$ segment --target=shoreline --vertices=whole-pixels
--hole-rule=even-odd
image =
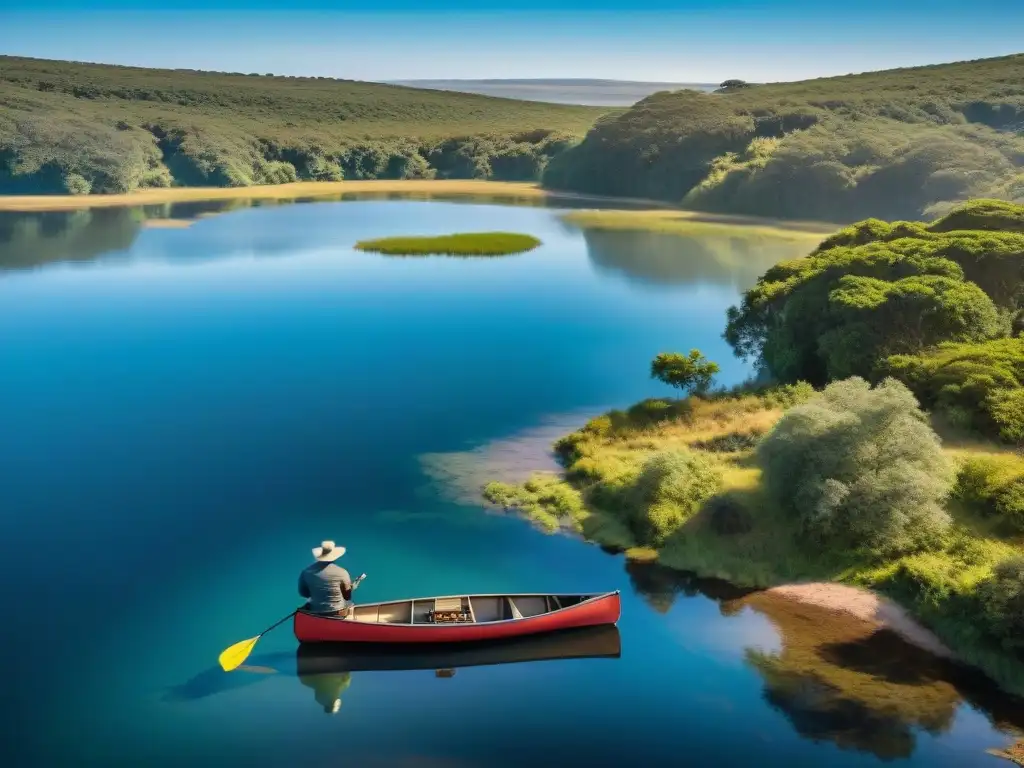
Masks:
[[[173,203],[217,201],[237,199],[282,200],[328,197],[346,194],[379,193],[436,193],[460,196],[489,195],[515,196],[524,199],[542,199],[552,195],[534,183],[473,180],[371,180],[365,181],[315,182],[297,182],[275,185],[258,185],[246,187],[173,187],[141,189],[129,193],[110,195],[0,195],[0,211],[23,212],[66,211],[104,207],[124,207]]]
[[[512,182],[485,180],[426,179],[362,180],[331,182],[302,181],[276,185],[258,185],[246,187],[174,187],[141,189],[129,193],[110,195],[0,195],[0,212],[26,213],[72,211],[89,209],[235,200],[300,201],[351,195],[431,195],[455,197],[508,198],[519,200],[593,202],[595,209],[581,208],[566,214],[567,221],[585,227],[621,229],[675,229],[674,225],[717,225],[783,231],[796,236],[821,236],[833,233],[844,225],[839,223],[787,220],[733,214],[693,211],[662,201],[640,198],[592,195],[543,188],[537,182]],[[636,206],[627,210],[601,208],[602,204]],[[604,216],[615,214],[613,219],[593,220],[594,213]],[[174,224],[147,224],[156,227],[187,226]],[[146,221],[165,221],[157,216]]]
[[[806,582],[780,585],[763,590],[763,594],[774,595],[803,604],[815,606],[833,612],[848,614],[869,624],[875,628],[890,630],[911,644],[940,658],[958,660],[957,656],[931,631],[910,615],[909,611],[892,600],[872,590],[834,582]]]

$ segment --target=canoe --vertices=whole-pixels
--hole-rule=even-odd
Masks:
[[[391,644],[346,646],[335,643],[301,643],[295,653],[298,676],[370,671],[401,671],[449,669],[571,659],[621,658],[621,642],[618,628],[613,625],[598,626],[563,630],[547,634],[473,643]]]
[[[342,618],[321,616],[301,610],[294,615],[293,628],[296,639],[301,643],[357,642],[362,643],[446,643],[497,640],[558,631],[565,629],[615,624],[620,616],[620,595],[618,590],[606,593],[584,594],[486,594],[420,598],[360,605],[355,606],[351,616]]]

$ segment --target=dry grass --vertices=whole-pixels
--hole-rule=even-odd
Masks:
[[[566,214],[562,217],[566,222],[589,229],[625,229],[655,231],[684,235],[697,235],[720,232],[723,227],[742,227],[743,237],[755,237],[778,238],[807,243],[811,249],[822,240],[824,235],[831,234],[842,226],[818,222],[785,221],[755,217],[705,213],[660,208],[649,210],[620,210],[574,211]]]

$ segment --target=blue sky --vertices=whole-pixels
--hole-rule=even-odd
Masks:
[[[65,0],[4,0],[0,19],[0,52],[7,54],[148,66],[285,74],[323,75],[366,80],[427,78],[580,77],[716,83],[731,76],[754,81],[776,81],[1002,55],[1024,51],[1024,0],[728,0],[517,0],[499,3],[492,0],[373,0],[366,2],[314,0],[274,3],[251,0],[178,0],[171,10],[150,0],[98,0],[88,3]]]

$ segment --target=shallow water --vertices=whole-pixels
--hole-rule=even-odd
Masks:
[[[916,765],[999,765],[984,750],[1009,743],[1011,725],[1024,725],[1024,706],[981,681],[849,619],[635,564],[567,537],[543,535],[517,519],[486,513],[475,494],[486,479],[522,476],[545,462],[549,441],[597,411],[666,392],[646,375],[652,355],[698,347],[722,365],[722,383],[736,383],[751,374],[721,340],[725,309],[774,261],[799,255],[805,246],[724,229],[721,237],[579,230],[560,221],[556,208],[391,201],[247,207],[179,229],[145,229],[146,215],[190,218],[222,209],[213,204],[0,217],[0,490],[6,693],[5,765],[290,766],[316,755],[367,766],[495,766],[536,764],[540,756],[563,765],[870,765],[885,759]],[[264,628],[296,605],[295,578],[322,537],[349,547],[342,564],[369,575],[358,594],[362,601],[469,591],[624,591],[617,657],[557,658],[461,667],[450,677],[430,669],[334,668],[306,675],[287,627],[265,636],[244,669],[226,676],[214,667],[219,650]],[[528,232],[545,242],[536,252],[498,259],[392,258],[352,251],[352,243],[368,237],[492,229]]]

